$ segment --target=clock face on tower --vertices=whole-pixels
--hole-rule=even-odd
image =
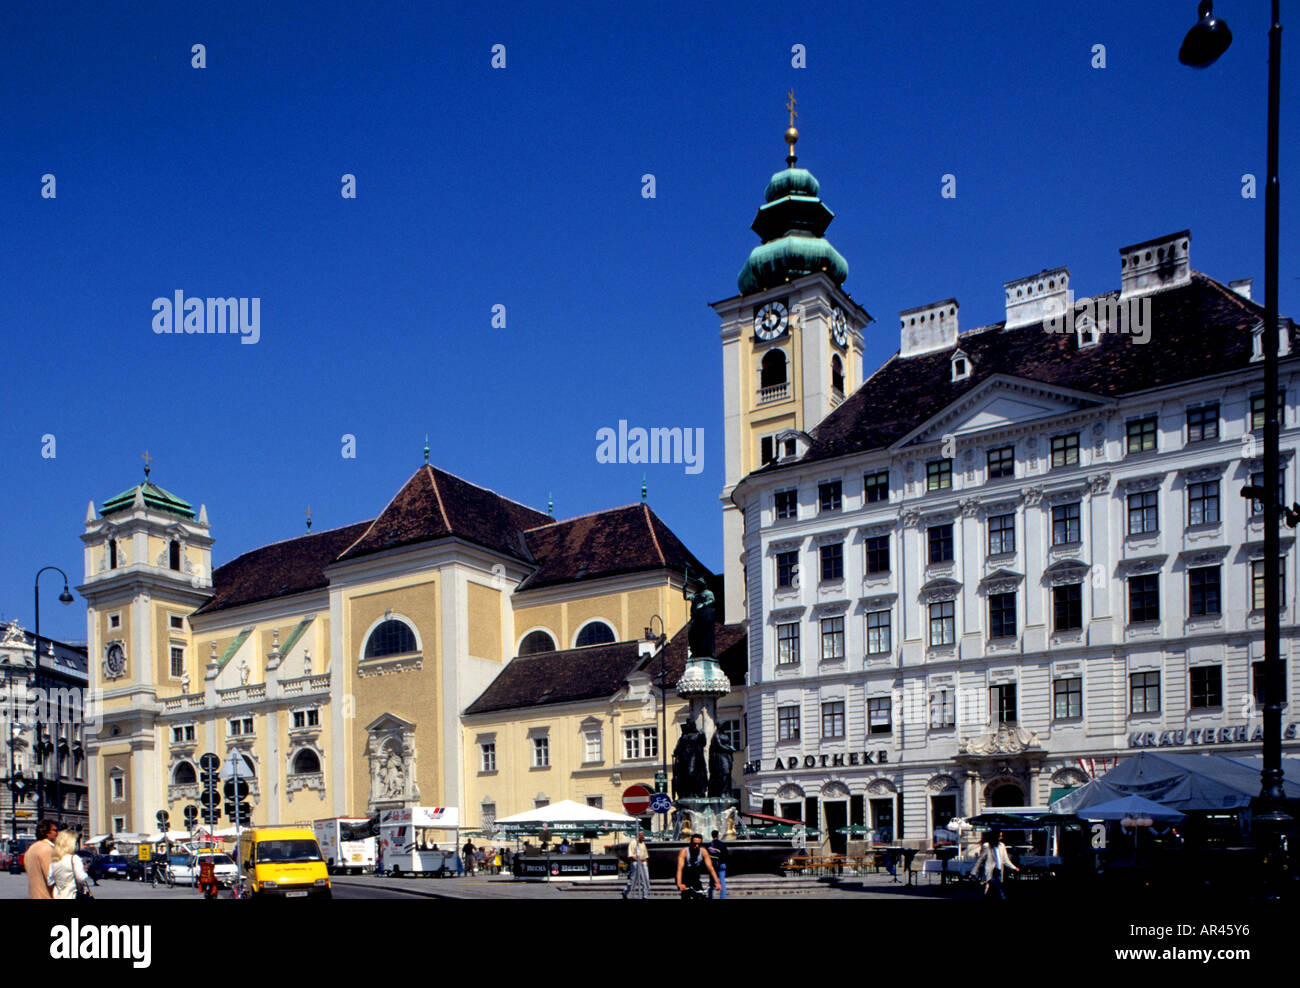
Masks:
[[[126,663],[124,651],[120,642],[112,642],[107,646],[105,657],[105,670],[108,678],[117,678],[123,675]]]
[[[837,345],[842,347],[846,345],[847,341],[847,319],[842,309],[837,306],[832,310],[831,329],[831,334],[834,341]]]
[[[767,303],[756,312],[754,319],[755,334],[761,339],[766,341],[775,339],[785,332],[788,322],[788,311],[786,305],[778,300]]]

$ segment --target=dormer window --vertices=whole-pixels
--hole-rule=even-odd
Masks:
[[[1094,321],[1089,315],[1085,314],[1076,322],[1077,346],[1081,349],[1097,345],[1101,339]]]
[[[964,380],[970,376],[971,364],[969,357],[963,351],[959,350],[953,354],[951,361],[951,381],[957,381]]]

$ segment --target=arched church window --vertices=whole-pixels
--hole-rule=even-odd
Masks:
[[[293,758],[292,771],[294,775],[315,774],[320,774],[321,768],[318,755],[310,749],[304,748]]]
[[[412,630],[405,622],[395,619],[384,620],[373,630],[367,641],[363,656],[368,659],[400,654],[405,654],[417,651],[416,639]]]
[[[602,621],[591,621],[582,627],[579,632],[575,643],[577,647],[583,647],[595,645],[612,643],[616,640],[615,635],[611,627]]]
[[[187,761],[183,761],[177,764],[173,772],[172,782],[176,785],[183,785],[192,784],[197,781],[196,773],[193,765]]]
[[[541,630],[535,630],[526,635],[520,644],[519,655],[529,655],[552,651],[556,651],[556,643],[550,634]]]
[[[841,394],[844,392],[844,376],[842,360],[839,355],[833,355],[831,363],[831,382],[833,390]]]
[[[760,388],[766,388],[783,384],[787,382],[787,361],[784,352],[778,349],[774,349],[767,352],[762,358],[760,376]]]

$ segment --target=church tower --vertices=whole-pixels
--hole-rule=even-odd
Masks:
[[[738,276],[739,295],[711,304],[722,323],[726,473],[722,495],[726,584],[725,619],[738,622],[745,615],[746,579],[743,569],[743,521],[730,496],[741,479],[770,462],[802,452],[801,439],[861,383],[863,331],[872,318],[841,287],[849,272],[846,260],[823,236],[835,214],[819,199],[820,184],[808,170],[796,167],[795,100],[789,93],[786,168],[771,177],[751,228],[760,239]]]
[[[167,750],[155,724],[156,697],[190,690],[191,675],[201,692],[203,680],[198,657],[193,655],[188,616],[211,596],[211,539],[205,507],[196,512],[189,503],[151,482],[146,464],[145,481],[101,503],[98,512],[90,503],[81,537],[84,547],[85,582],[77,588],[87,601],[89,685],[102,700],[102,722],[96,734],[87,737],[91,827],[99,832],[130,831],[157,829],[153,814],[165,804]]]

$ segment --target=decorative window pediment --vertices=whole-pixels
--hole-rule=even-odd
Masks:
[[[963,587],[962,583],[956,580],[945,577],[940,577],[929,581],[921,587],[920,597],[923,602],[930,603],[955,599],[960,593]]]

